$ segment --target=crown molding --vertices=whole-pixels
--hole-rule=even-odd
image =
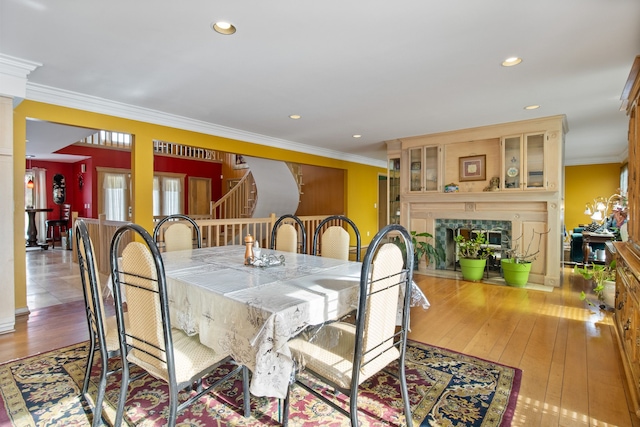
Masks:
[[[233,139],[281,149],[293,151],[356,163],[385,168],[387,162],[360,156],[321,148],[244,131],[198,120],[122,103],[101,98],[33,83],[27,83],[26,99],[97,113],[186,130],[205,134]]]
[[[27,77],[31,72],[42,65],[41,63],[25,60],[0,53],[0,95],[15,98],[24,98],[26,93]]]

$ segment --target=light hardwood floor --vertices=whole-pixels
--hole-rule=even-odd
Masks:
[[[611,314],[590,306],[579,299],[579,292],[590,287],[581,277],[572,275],[569,269],[564,269],[564,285],[550,292],[537,291],[421,275],[416,275],[416,281],[428,297],[431,304],[430,309],[412,308],[410,338],[522,369],[523,375],[513,426],[640,426],[640,421],[628,408],[622,366],[614,332]],[[0,362],[18,358],[82,341],[88,337],[81,292],[74,297],[71,292],[65,296],[70,302],[32,310],[32,314],[18,318],[15,333],[0,335]],[[38,277],[41,283],[46,275],[51,281],[66,280],[69,287],[74,288],[76,265],[53,260],[54,256],[43,253],[38,255],[37,274],[28,277]],[[62,272],[69,273],[67,279],[62,279]]]

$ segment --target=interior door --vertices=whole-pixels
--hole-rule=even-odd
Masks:
[[[211,190],[211,179],[209,178],[189,177],[189,215],[193,216],[196,215],[210,215]]]

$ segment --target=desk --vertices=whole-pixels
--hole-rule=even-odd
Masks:
[[[217,351],[229,353],[238,361],[252,370],[251,393],[256,396],[285,397],[293,365],[287,341],[310,325],[319,325],[327,321],[336,319],[350,312],[357,306],[361,263],[292,253],[263,250],[268,253],[282,254],[285,258],[285,265],[262,268],[243,265],[245,246],[224,246],[163,253],[172,325],[191,335],[199,334],[201,342]]]
[[[38,244],[37,239],[37,228],[35,222],[35,214],[38,212],[50,212],[54,209],[50,208],[26,208],[25,211],[28,215],[28,227],[27,232],[28,238],[26,244],[27,247],[35,247],[39,246],[43,248],[48,248],[48,244]]]
[[[583,262],[585,265],[588,261],[590,250],[589,243],[605,243],[614,239],[616,235],[609,233],[600,233],[588,232],[582,231],[583,241],[582,247],[583,255]]]

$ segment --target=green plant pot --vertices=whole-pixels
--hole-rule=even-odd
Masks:
[[[508,285],[516,287],[524,287],[527,283],[532,264],[531,262],[519,263],[514,263],[512,259],[501,259],[501,265],[505,281]]]
[[[479,281],[482,279],[484,272],[486,263],[486,259],[477,259],[461,258],[459,259],[462,275],[465,280],[472,281]]]

